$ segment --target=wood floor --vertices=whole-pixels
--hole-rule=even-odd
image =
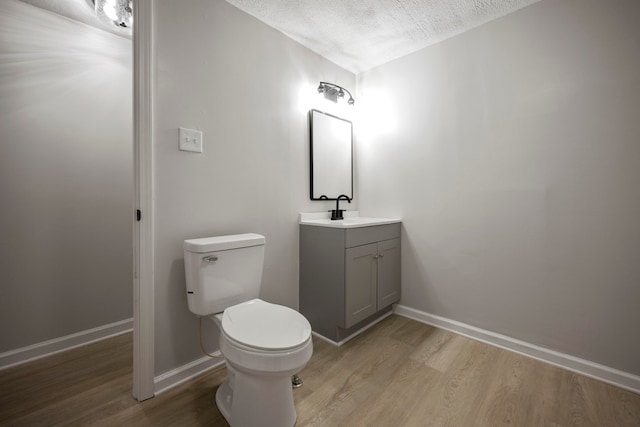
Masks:
[[[398,316],[393,315],[360,336],[339,348],[314,339],[314,356],[300,375],[305,382],[302,388],[294,390],[299,426],[613,426],[640,426],[640,396],[532,359],[490,346]],[[137,403],[131,397],[132,337],[128,334],[46,358],[0,372],[0,426],[227,426],[213,401],[215,389],[226,378],[226,369],[220,368],[143,403]]]

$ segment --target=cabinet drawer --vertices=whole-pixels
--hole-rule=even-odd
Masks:
[[[345,247],[347,248],[371,243],[400,237],[400,223],[396,223],[392,224],[388,224],[367,227],[363,227],[348,229],[346,229],[345,242]]]

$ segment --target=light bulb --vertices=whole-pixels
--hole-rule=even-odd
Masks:
[[[112,20],[114,21],[118,20],[118,16],[117,15],[114,7],[110,4],[105,4],[103,8],[103,10],[104,14]]]
[[[132,25],[133,18],[132,17],[132,0],[93,0],[95,5],[95,11],[99,18],[106,23],[117,26],[129,32]]]

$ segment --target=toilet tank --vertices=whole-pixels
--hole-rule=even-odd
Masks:
[[[197,315],[204,316],[223,312],[226,308],[251,299],[258,298],[261,284],[264,258],[265,236],[250,233],[233,235],[185,240],[183,244],[185,267],[187,298],[189,310]]]

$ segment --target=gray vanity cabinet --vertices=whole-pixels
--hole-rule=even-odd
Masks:
[[[391,304],[400,300],[400,223],[354,228],[334,228],[300,224],[300,311],[310,322],[314,331],[333,341],[339,342],[353,333],[391,310]]]
[[[345,265],[346,274],[345,285],[345,303],[346,313],[345,325],[347,329],[400,299],[400,239],[396,238],[375,243],[349,248],[345,251],[346,256]]]

